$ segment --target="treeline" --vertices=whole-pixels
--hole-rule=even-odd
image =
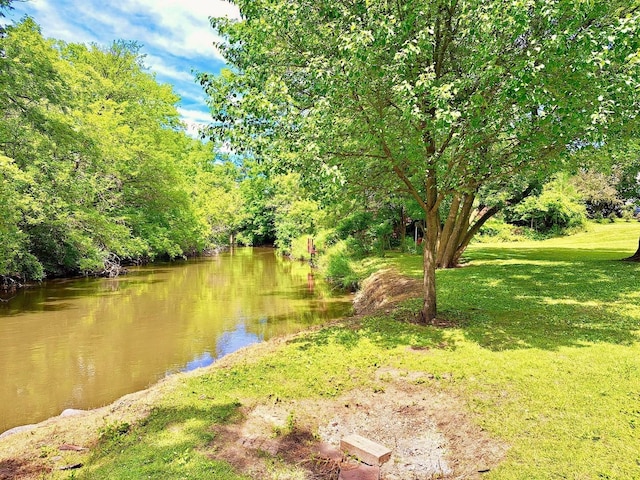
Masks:
[[[525,132],[510,132],[523,138],[512,145],[499,134],[488,134],[498,153],[508,149],[503,173],[488,156],[473,158],[476,143],[484,141],[483,121],[473,128],[478,142],[454,132],[470,125],[451,116],[438,154],[433,172],[442,183],[435,205],[427,211],[436,216],[429,230],[424,200],[430,184],[426,180],[420,142],[427,138],[403,127],[404,117],[391,122],[383,114],[377,135],[358,131],[365,123],[351,117],[371,105],[345,105],[340,118],[334,109],[308,111],[305,105],[328,106],[323,92],[332,91],[337,102],[347,99],[333,82],[317,91],[301,87],[327,78],[298,82],[283,74],[277,88],[260,73],[262,56],[255,60],[258,70],[238,74],[226,69],[218,76],[199,74],[214,116],[207,134],[223,150],[188,136],[176,110],[179,99],[168,85],[159,84],[144,65],[144,56],[135,42],[116,41],[111,46],[84,45],[44,39],[34,21],[28,18],[0,33],[0,206],[0,279],[40,279],[46,276],[77,274],[112,274],[121,264],[192,255],[227,244],[271,245],[296,258],[309,258],[312,238],[316,252],[324,252],[324,272],[344,286],[352,286],[356,277],[349,266],[352,259],[394,248],[422,253],[430,231],[436,237],[430,262],[439,267],[455,266],[471,239],[481,235],[513,239],[515,234],[535,238],[580,227],[586,218],[634,217],[634,204],[640,196],[638,178],[640,147],[632,130],[605,143],[594,141],[568,145],[555,139],[559,122],[523,109],[525,122],[514,122],[509,115],[496,126],[552,129],[538,139],[543,152],[550,141],[556,150],[539,160],[535,152],[521,152],[533,138]],[[385,129],[397,128],[398,154],[386,150]],[[354,92],[368,92],[368,84],[357,77],[351,87]],[[336,118],[356,130],[353,135],[338,131]],[[397,108],[390,98],[384,106],[394,116]],[[301,89],[301,99],[287,97],[294,87]],[[459,142],[448,163],[444,151]],[[368,93],[375,99],[381,92],[392,94],[391,88]],[[592,127],[580,114],[574,121]],[[283,72],[288,73],[288,59],[283,57]],[[547,124],[529,126],[531,118]],[[448,169],[454,160],[459,171]],[[460,154],[467,147],[471,156]]]
[[[560,171],[577,171],[579,157],[589,154],[602,159],[596,170],[608,170],[612,163],[604,151],[637,140],[640,12],[636,5],[616,0],[537,2],[463,0],[452,2],[349,2],[277,0],[231,0],[239,9],[241,19],[212,18],[212,26],[222,39],[218,46],[231,68],[220,75],[199,74],[215,116],[208,135],[255,158],[291,167],[303,177],[311,176],[362,190],[388,204],[393,194],[412,201],[425,225],[422,239],[424,300],[420,319],[432,323],[437,317],[436,268],[455,268],[470,243],[485,226],[501,212],[516,214],[535,229],[548,221],[536,212],[547,208],[552,191],[537,202],[529,201],[525,212],[512,210]],[[638,162],[630,155],[617,164],[625,166]]]
[[[202,252],[212,244],[212,228],[216,215],[208,211],[208,171],[215,168],[212,147],[189,137],[180,121],[176,106],[179,99],[170,86],[158,83],[145,66],[139,45],[134,42],[117,41],[108,47],[67,43],[43,38],[37,24],[29,18],[6,28],[0,39],[0,118],[0,275],[4,281],[38,279],[48,276],[76,274],[110,274],[123,262],[139,262],[161,258],[173,258]]]

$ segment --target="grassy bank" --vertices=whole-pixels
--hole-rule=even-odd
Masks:
[[[246,353],[200,374],[185,377],[153,404],[150,414],[137,422],[105,421],[98,430],[100,440],[87,452],[65,453],[67,463],[82,462],[84,466],[76,471],[48,473],[44,478],[151,478],[248,479],[240,470],[241,464],[221,454],[231,441],[225,429],[243,424],[252,408],[283,405],[287,419],[272,430],[275,439],[309,422],[309,405],[331,402],[354,390],[382,398],[398,378],[427,395],[438,391],[461,401],[450,405],[508,448],[505,459],[485,476],[491,479],[565,478],[576,479],[640,479],[640,265],[618,261],[634,252],[640,232],[638,223],[610,225],[594,225],[589,233],[543,242],[475,245],[469,250],[467,267],[438,272],[440,315],[454,326],[447,328],[421,327],[406,322],[420,307],[420,299],[408,301],[388,312],[351,320]],[[268,479],[304,479],[300,470],[282,455],[263,451],[260,460],[267,464]],[[365,262],[364,270],[393,266],[407,275],[420,276],[420,257],[398,255]],[[60,454],[54,448],[40,451],[43,461]],[[399,378],[382,373],[399,371]]]

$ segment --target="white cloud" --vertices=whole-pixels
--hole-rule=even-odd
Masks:
[[[35,13],[36,21],[46,23],[46,35],[67,41],[108,43],[117,38],[136,40],[149,47],[170,52],[175,56],[223,59],[220,53],[212,44],[220,40],[215,34],[209,23],[209,17],[240,18],[238,7],[223,0],[122,0],[113,6],[108,6],[99,0],[65,0],[61,1],[47,0],[31,0],[21,8]],[[110,37],[104,38],[105,32]]]
[[[203,56],[222,59],[221,54],[212,45],[220,39],[214,34],[209,22],[209,16],[220,17],[239,18],[239,12],[236,6],[225,1],[217,0],[204,1],[200,0],[124,0],[117,5],[122,11],[131,15],[141,14],[151,16],[158,19],[157,24],[158,30],[154,31],[147,30],[144,38],[138,37],[143,43],[155,46],[171,52],[175,55],[188,56]]]
[[[43,34],[47,37],[58,39],[70,42],[83,43],[99,42],[100,40],[96,35],[85,30],[70,22],[64,9],[59,6],[52,4],[52,0],[30,0],[29,2],[23,3],[12,3],[20,18],[24,14],[19,12],[27,11],[43,28]]]
[[[209,112],[208,107],[206,104],[206,96],[202,89],[198,90],[197,85],[196,88],[191,91],[187,91],[186,89],[182,88],[174,88],[174,92],[181,98],[182,104],[197,105],[202,105],[203,111]]]
[[[109,45],[115,39],[134,40],[144,45],[141,53],[147,54],[145,63],[165,81],[171,82],[189,108],[180,110],[180,114],[192,133],[211,120],[203,91],[196,83],[191,69],[198,71],[216,70],[224,62],[220,53],[213,44],[220,41],[209,24],[209,17],[240,18],[238,8],[229,2],[221,0],[122,0],[115,2],[100,0],[31,0],[27,2],[13,2],[17,12],[10,16],[16,20],[26,13],[32,16],[41,27],[44,35],[69,42],[86,43],[94,42],[103,45]],[[203,110],[196,110],[200,105]]]
[[[145,65],[149,66],[154,72],[167,78],[180,82],[194,82],[194,75],[179,69],[166,63],[164,59],[155,55],[147,54],[144,60]]]
[[[187,131],[191,136],[196,137],[198,136],[200,129],[211,123],[212,119],[210,113],[203,111],[191,109],[177,108],[178,112],[180,115],[182,120],[187,127]]]
[[[209,123],[212,119],[210,113],[199,110],[192,109],[178,108],[178,111],[183,118],[187,118],[193,121],[196,121],[202,123]]]
[[[160,15],[166,23],[171,23],[176,17],[186,17],[190,16],[197,19],[213,16],[235,18],[239,18],[239,12],[237,6],[229,2],[222,0],[210,0],[206,1],[200,0],[122,0],[119,4],[120,8],[125,11],[135,12],[144,11]]]

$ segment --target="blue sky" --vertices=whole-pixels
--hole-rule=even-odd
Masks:
[[[6,16],[11,20],[17,21],[25,15],[31,16],[41,27],[44,36],[77,43],[95,42],[102,45],[108,45],[115,39],[134,40],[143,45],[142,52],[147,55],[145,61],[160,82],[172,84],[182,99],[179,109],[183,119],[193,131],[198,124],[207,123],[210,118],[201,87],[195,83],[192,70],[216,73],[225,65],[221,56],[212,43],[217,40],[207,17],[216,16],[238,17],[238,8],[223,0],[32,0],[24,2],[15,0],[12,5],[15,9]]]

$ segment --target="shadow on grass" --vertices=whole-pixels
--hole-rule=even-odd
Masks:
[[[12,459],[0,461],[0,480],[17,480],[23,478],[45,478],[48,472],[48,468],[40,468],[36,465],[29,464],[23,461]]]
[[[565,346],[574,346],[602,342],[629,345],[639,340],[636,332],[640,329],[640,265],[616,260],[622,255],[616,250],[555,249],[476,249],[472,256],[474,262],[464,268],[438,272],[440,309],[459,311],[468,318],[463,327],[465,337],[487,348],[497,350],[524,348],[556,349]]]
[[[564,261],[590,261],[601,260],[618,261],[628,257],[634,253],[627,250],[599,248],[555,247],[534,247],[526,246],[519,248],[512,245],[507,248],[475,246],[469,255],[464,256],[473,260],[492,259],[518,259],[541,260],[555,261],[559,262]]]
[[[130,428],[126,425],[107,425],[101,430],[102,439],[92,455],[86,469],[76,478],[109,478],[128,479],[151,478],[156,479],[187,478],[243,480],[247,478],[239,475],[225,462],[216,461],[194,448],[194,444],[204,450],[214,441],[215,436],[211,425],[222,425],[240,420],[239,403],[216,404],[207,399],[198,399],[202,406],[172,407],[156,407],[145,420]]]
[[[326,328],[290,341],[294,344],[301,344],[300,348],[304,350],[316,346],[323,346],[333,343],[350,350],[359,346],[362,341],[369,341],[380,348],[391,349],[403,346],[418,349],[437,348],[455,350],[455,341],[446,329],[436,327],[419,325],[408,322],[407,318],[415,318],[414,309],[416,313],[420,308],[415,306],[416,302],[410,301],[399,305],[390,315],[375,315],[366,317],[356,325],[349,327],[339,326]]]
[[[458,328],[466,338],[490,350],[503,350],[533,348],[548,350],[598,343],[630,345],[640,340],[640,264],[621,261],[628,253],[617,249],[553,248],[515,248],[511,245],[503,248],[475,246],[468,256],[471,261],[463,268],[438,271],[438,293],[439,317],[444,323]],[[301,341],[309,345],[323,345],[331,341],[352,349],[365,338],[382,347],[391,348],[404,345],[419,348],[455,348],[455,339],[448,328],[410,325],[407,320],[416,317],[421,307],[421,301],[417,299],[404,302],[389,314],[365,318],[359,328],[348,329],[338,328],[323,330]],[[390,263],[406,274],[413,276],[420,272],[421,260],[419,256],[406,255],[394,257]]]

